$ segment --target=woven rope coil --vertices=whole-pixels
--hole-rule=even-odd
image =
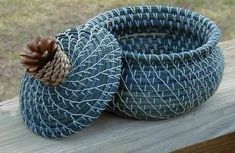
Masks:
[[[52,138],[59,138],[71,135],[90,125],[95,119],[99,117],[101,113],[107,106],[111,102],[112,98],[118,87],[121,71],[121,50],[119,47],[112,34],[103,28],[96,29],[95,27],[78,26],[56,36],[57,42],[63,52],[58,52],[54,61],[45,67],[50,67],[53,62],[57,63],[65,60],[65,64],[68,65],[68,61],[63,58],[65,53],[71,64],[71,68],[69,72],[65,70],[63,74],[55,74],[61,78],[68,73],[66,78],[63,82],[56,86],[48,86],[43,83],[31,75],[26,73],[23,79],[20,94],[21,113],[26,124],[30,130],[42,136]],[[58,71],[55,63],[54,71]],[[53,77],[53,73],[48,75]]]
[[[128,117],[139,119],[165,119],[183,114],[193,109],[213,95],[217,89],[222,78],[224,66],[224,61],[222,53],[220,49],[217,45],[220,39],[220,32],[215,24],[207,18],[192,11],[179,8],[163,6],[141,6],[139,7],[129,7],[111,10],[101,14],[95,17],[88,22],[88,26],[97,26],[108,29],[117,39],[122,50],[122,58],[123,66],[121,80],[118,91],[109,109],[118,115]]]
[[[46,85],[56,86],[63,82],[66,78],[71,68],[71,65],[69,59],[68,59],[66,54],[59,48],[60,49],[56,52],[54,57],[52,61],[48,62],[41,70],[36,73],[33,73],[32,75],[37,78],[37,79],[42,81]],[[28,73],[30,74],[32,73]]]

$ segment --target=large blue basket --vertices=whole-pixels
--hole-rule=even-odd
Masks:
[[[150,6],[142,6],[138,7],[128,7],[111,10],[97,16],[90,20],[86,25],[103,27],[109,30],[117,39],[122,49],[122,60],[123,64],[121,80],[118,91],[109,109],[119,115],[139,119],[165,119],[183,114],[190,111],[213,95],[221,81],[224,67],[224,63],[223,56],[220,49],[217,45],[220,39],[220,31],[214,23],[205,17],[189,10],[172,7]]]

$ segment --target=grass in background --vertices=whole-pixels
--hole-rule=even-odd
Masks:
[[[38,0],[0,0],[0,75],[0,101],[12,98],[17,96],[20,84],[20,81],[24,72],[22,67],[19,62],[18,54],[22,49],[24,47],[25,43],[39,35],[47,36],[51,35],[55,35],[60,32],[62,32],[66,29],[73,26],[85,23],[90,18],[97,14],[110,9],[123,6],[132,5],[142,5],[146,4],[155,5],[172,5],[191,9],[209,17],[217,23],[221,29],[223,34],[223,41],[235,38],[235,15],[234,17],[235,4],[235,0],[216,0],[218,1],[210,0],[205,1],[203,0],[149,0],[76,0],[50,0],[46,1]]]

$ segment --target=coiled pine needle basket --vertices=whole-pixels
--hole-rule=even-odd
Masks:
[[[137,7],[129,7],[116,9],[100,14],[92,19],[87,23],[91,26],[97,26],[108,29],[117,39],[122,50],[122,74],[119,88],[109,109],[117,115],[139,119],[165,119],[183,114],[190,111],[205,101],[214,94],[220,83],[223,74],[224,66],[224,59],[218,44],[220,37],[220,32],[215,23],[200,14],[184,9],[174,7],[160,6],[141,6]]]
[[[106,109],[107,105],[111,102],[112,98],[118,87],[121,71],[121,51],[118,44],[114,39],[113,35],[104,28],[97,29],[93,27],[78,26],[56,36],[57,42],[63,52],[67,55],[72,67],[68,75],[64,81],[56,86],[52,86],[45,84],[38,79],[26,73],[23,79],[20,94],[21,113],[24,121],[30,130],[42,136],[52,138],[59,138],[71,135],[90,125],[95,119],[99,117],[102,111]]]

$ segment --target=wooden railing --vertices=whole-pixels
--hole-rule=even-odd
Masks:
[[[223,80],[216,94],[205,103],[192,112],[180,117],[174,119],[162,121],[140,121],[120,118],[108,113],[105,113],[90,127],[73,136],[60,140],[56,140],[46,139],[36,135],[29,131],[24,124],[20,116],[18,99],[8,100],[10,101],[0,102],[0,152],[7,153],[11,152],[34,153],[40,152],[45,153],[72,152],[77,153],[86,152],[97,153],[101,153],[105,152],[110,153],[123,153],[127,152],[142,153],[152,152],[153,153],[170,152],[181,148],[226,134],[235,131],[235,40],[233,40],[219,44],[222,46],[225,58],[225,66],[226,64]]]

